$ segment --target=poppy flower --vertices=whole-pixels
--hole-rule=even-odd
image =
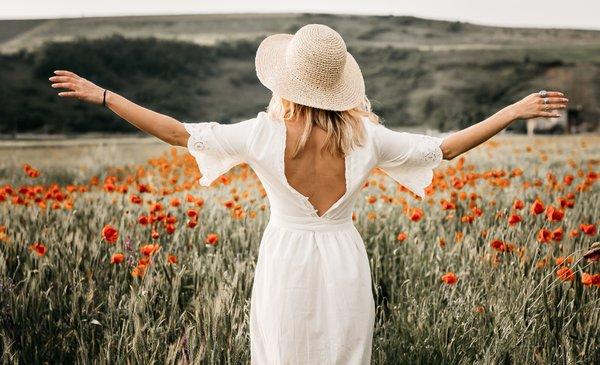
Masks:
[[[542,202],[538,199],[536,199],[533,203],[530,210],[531,214],[536,215],[540,214],[544,212],[544,206]]]
[[[176,255],[170,254],[168,254],[167,258],[167,262],[170,264],[176,264],[178,263],[178,259]]]
[[[596,286],[600,287],[600,274],[594,274],[592,277],[592,284]]]
[[[190,209],[187,212],[187,216],[193,219],[197,218],[198,216],[198,212],[196,210]]]
[[[446,245],[446,240],[442,237],[438,237],[438,243],[441,248],[444,248]]]
[[[138,184],[138,192],[141,193],[151,192],[151,189],[149,185],[145,184]]]
[[[495,239],[491,241],[490,246],[493,248],[498,251],[503,252],[505,251],[505,246],[504,242],[499,239]]]
[[[451,210],[456,209],[456,205],[452,202],[445,199],[443,199],[441,203],[442,209],[445,210]]]
[[[556,273],[559,278],[563,281],[573,281],[574,279],[574,271],[569,268],[565,266],[563,266],[557,270]]]
[[[441,279],[445,284],[452,285],[456,284],[457,280],[458,282],[458,277],[452,272],[448,272],[441,277]]]
[[[142,198],[136,195],[131,195],[130,197],[130,201],[134,204],[142,204],[143,201]]]
[[[173,234],[175,232],[176,228],[174,224],[169,223],[169,224],[166,225],[165,229],[168,235],[169,234]]]
[[[548,220],[551,221],[561,221],[564,216],[564,211],[561,209],[556,208],[552,206],[548,206],[546,210],[546,215]]]
[[[549,230],[545,228],[542,228],[538,233],[537,238],[538,242],[543,243],[547,243],[551,240],[552,236],[552,232]]]
[[[513,225],[522,221],[522,218],[517,214],[511,214],[508,219],[508,223],[511,225]]]
[[[401,241],[400,242],[404,241],[407,237],[407,233],[405,232],[400,232],[397,236],[397,241]]]
[[[563,237],[563,228],[561,227],[557,227],[559,228],[554,229],[551,234],[552,240],[557,241],[561,241]]]
[[[47,251],[47,247],[44,245],[40,243],[34,243],[29,246],[29,249],[34,252],[39,256],[45,256],[45,255]]]
[[[516,199],[513,204],[513,208],[517,210],[519,210],[523,208],[524,206],[524,202],[522,200],[518,199]]]
[[[472,223],[474,220],[474,216],[472,215],[465,215],[461,217],[461,222]]]
[[[206,244],[216,246],[219,238],[217,234],[213,233],[209,233],[211,234],[208,234],[205,240],[205,242]]]
[[[156,243],[157,244],[147,244],[140,247],[140,252],[145,256],[150,256],[157,252],[160,248],[160,245]]]
[[[413,208],[410,215],[410,220],[414,222],[419,221],[423,216],[423,210],[422,210],[419,208]]]
[[[116,253],[112,255],[111,260],[110,259],[111,264],[119,264],[123,262],[125,258],[124,254],[122,253]]]
[[[119,235],[118,230],[114,227],[110,225],[105,225],[103,229],[102,230],[102,235],[103,239],[109,243],[115,243],[117,240]]]
[[[146,266],[141,266],[138,265],[132,270],[131,275],[134,277],[138,277],[136,278],[142,277],[145,275],[146,271]]]
[[[592,281],[593,275],[592,275],[588,273],[583,273],[581,277],[581,283],[586,286],[590,286],[592,285]]]
[[[571,185],[574,179],[574,176],[570,174],[568,174],[563,177],[563,182],[567,185]]]
[[[580,229],[587,235],[591,235],[591,236],[596,234],[596,228],[594,224],[580,224]]]
[[[148,216],[142,215],[138,217],[138,223],[142,225],[147,225],[149,223],[149,219]]]

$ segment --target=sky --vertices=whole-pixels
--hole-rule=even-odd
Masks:
[[[233,13],[262,13],[305,12],[384,15],[409,15],[434,19],[471,22],[476,24],[521,27],[600,29],[600,0],[594,0],[409,0],[299,0],[295,1],[269,0],[215,0],[211,1],[199,0],[96,0],[92,1],[76,0],[6,0],[0,2],[0,19],[64,18],[102,16],[168,14]]]

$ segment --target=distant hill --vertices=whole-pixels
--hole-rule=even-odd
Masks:
[[[593,128],[597,128],[600,117],[600,31],[489,27],[460,22],[437,21],[412,17],[308,14],[231,14],[224,15],[138,16],[35,20],[0,20],[0,83],[0,133],[28,132],[73,133],[92,131],[131,131],[135,130],[112,113],[97,107],[59,98],[47,79],[53,70],[59,68],[69,69],[136,102],[179,119],[232,121],[250,117],[266,106],[270,93],[259,84],[254,72],[254,54],[259,43],[265,36],[275,33],[293,33],[305,23],[327,24],[340,32],[362,69],[374,108],[390,125],[431,127],[445,130],[461,128],[477,122],[504,106],[540,88],[566,90],[573,106],[581,109],[580,116]],[[513,127],[522,131],[524,125],[516,123]]]

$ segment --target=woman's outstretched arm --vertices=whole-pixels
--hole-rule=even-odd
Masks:
[[[185,129],[182,123],[171,117],[151,110],[143,107],[114,92],[107,90],[106,95],[106,106],[118,115],[139,129],[152,135],[172,145],[181,146],[186,147],[189,134]],[[71,91],[58,92],[59,96],[73,98],[87,102],[101,105],[103,101],[103,97],[104,89],[70,71],[62,70],[53,71],[56,75],[49,78],[53,83],[51,86],[55,88],[67,88]]]
[[[568,101],[561,92],[555,91],[549,91],[546,96],[548,103],[544,105],[544,99],[537,93],[532,93],[521,100],[502,109],[483,121],[451,134],[446,137],[440,146],[443,152],[444,159],[449,160],[481,144],[504,129],[514,121],[518,119],[529,119],[537,117],[559,117],[555,110],[565,108]]]

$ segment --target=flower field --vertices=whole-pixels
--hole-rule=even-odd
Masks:
[[[249,362],[249,309],[252,280],[261,236],[269,216],[269,204],[258,179],[247,165],[238,165],[208,188],[198,186],[199,170],[185,149],[156,144],[139,147],[45,148],[0,149],[0,333],[3,363],[243,364]],[[354,223],[364,239],[372,268],[373,290],[377,307],[372,359],[374,364],[445,363],[587,364],[600,362],[600,250],[599,238],[600,210],[599,183],[600,135],[578,136],[499,136],[437,168],[425,199],[421,201],[378,169],[367,180],[353,214]]]

